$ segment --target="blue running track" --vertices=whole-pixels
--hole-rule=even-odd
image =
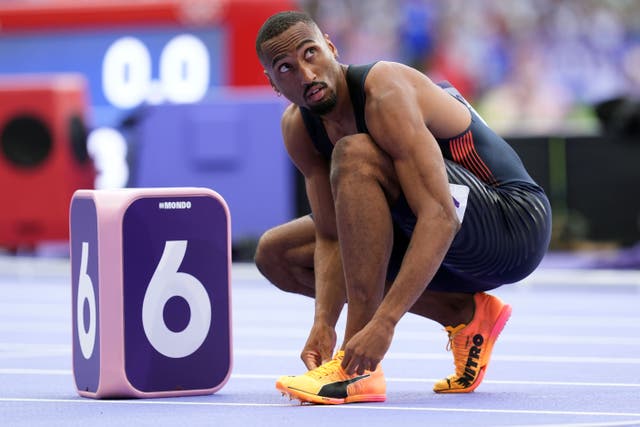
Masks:
[[[231,379],[216,395],[142,400],[92,400],[77,396],[71,370],[71,298],[68,260],[0,257],[0,426],[275,426],[448,426],[640,426],[640,271],[569,269],[547,263],[524,282],[494,291],[513,306],[513,314],[497,343],[484,383],[473,393],[462,395],[435,395],[431,390],[434,381],[453,372],[452,355],[446,352],[446,335],[437,324],[410,314],[397,326],[395,340],[383,364],[387,379],[387,402],[336,406],[302,406],[281,396],[273,386],[278,375],[303,373],[303,366],[298,357],[312,318],[313,301],[297,296],[283,293],[270,286],[250,264],[233,264],[233,312],[234,364]]]

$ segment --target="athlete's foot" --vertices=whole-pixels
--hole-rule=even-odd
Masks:
[[[456,369],[455,373],[444,379],[435,383],[433,390],[438,393],[464,393],[471,392],[479,386],[483,379],[490,360],[491,353],[495,342],[510,316],[512,311],[510,306],[502,302],[499,298],[483,293],[474,294],[475,308],[474,315],[469,324],[461,324],[457,326],[446,326],[445,328],[449,335],[448,349],[452,350]]]
[[[380,402],[386,400],[386,383],[380,363],[375,371],[366,371],[361,375],[356,374],[348,375],[341,366],[344,355],[344,351],[338,351],[332,360],[302,375],[294,376],[284,376],[279,378],[276,383],[276,388],[290,397],[305,402],[323,404],[338,404],[358,402]]]

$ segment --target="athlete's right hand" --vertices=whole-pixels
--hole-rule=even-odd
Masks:
[[[337,336],[334,328],[322,322],[316,321],[311,330],[309,336],[301,354],[301,358],[307,369],[311,370],[331,360],[333,356],[333,352],[336,344]]]

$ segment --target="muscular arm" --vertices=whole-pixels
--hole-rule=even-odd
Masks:
[[[371,88],[371,93],[367,93],[366,117],[371,136],[376,142],[392,159],[402,189],[409,204],[417,219],[416,225],[400,270],[390,290],[375,313],[373,320],[387,322],[395,325],[410,308],[424,291],[438,269],[459,227],[450,192],[443,158],[436,141],[426,124],[433,123],[434,127],[447,127],[446,121],[460,112],[456,110],[446,112],[440,109],[442,92],[424,76],[405,67],[394,64],[381,63],[370,74],[366,84]]]
[[[330,328],[333,333],[336,324],[346,300],[346,295],[342,265],[336,230],[335,213],[329,178],[329,165],[322,155],[315,150],[302,121],[298,108],[291,105],[284,114],[282,121],[282,131],[286,148],[292,161],[304,176],[307,195],[313,214],[316,231],[316,241],[314,259],[315,283],[315,306],[314,329]],[[321,354],[318,361],[304,360],[308,355],[303,354],[303,359],[308,368],[314,367],[315,362],[323,362],[330,358],[335,342],[335,334],[327,354]],[[309,340],[314,340],[312,332]],[[307,347],[313,344],[307,341]]]

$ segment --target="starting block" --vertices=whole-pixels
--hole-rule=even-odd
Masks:
[[[79,190],[74,193],[70,206],[70,243],[72,287],[73,349],[73,370],[77,391],[81,396],[95,398],[114,398],[129,397],[144,398],[210,394],[221,388],[229,379],[232,364],[230,286],[231,247],[229,210],[225,201],[217,192],[203,188],[143,188],[114,190]]]

